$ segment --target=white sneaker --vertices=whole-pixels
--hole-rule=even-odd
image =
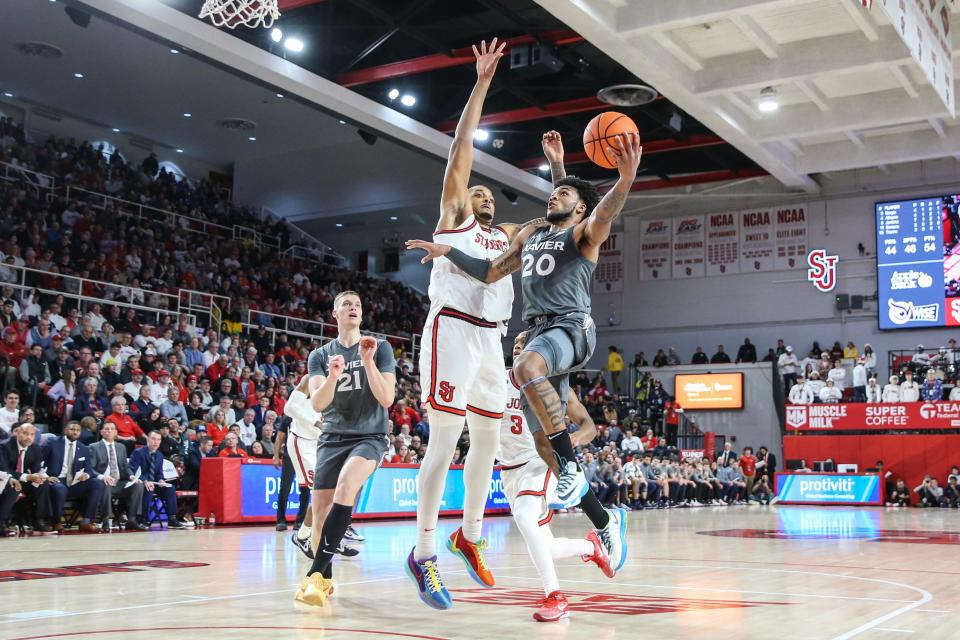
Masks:
[[[627,514],[625,510],[621,508],[606,510],[610,517],[607,527],[595,530],[608,553],[610,560],[610,564],[616,572],[623,566],[627,557],[627,545],[626,532]]]
[[[555,502],[547,503],[550,509],[560,509],[569,508],[577,505],[589,489],[589,485],[582,470],[578,468],[575,462],[569,461],[559,477],[555,493]]]

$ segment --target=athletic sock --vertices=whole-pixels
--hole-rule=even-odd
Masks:
[[[426,454],[421,463],[417,478],[417,534],[414,558],[420,561],[436,556],[436,528],[447,475],[456,446],[464,427],[464,418],[428,408],[427,412],[430,426],[430,436]]]
[[[297,532],[297,536],[300,540],[304,540],[308,539],[313,528],[304,524],[301,524]]]
[[[321,541],[311,567],[307,574],[309,576],[318,572],[322,574],[330,565],[332,558],[341,542],[347,528],[351,524],[353,506],[334,503],[323,525],[321,532]]]
[[[576,461],[576,457],[574,452],[572,443],[568,432],[564,430],[548,436],[548,439],[557,455],[559,456],[561,464],[561,472],[563,472],[567,463],[572,461],[576,464],[578,470],[580,468]]]
[[[481,536],[483,517],[489,492],[490,480],[499,443],[500,419],[481,416],[468,411],[466,420],[470,438],[470,449],[464,466],[463,481],[465,490],[462,529],[464,537],[471,542],[477,542]]]
[[[553,538],[551,549],[552,558],[556,560],[565,558],[583,556],[591,556],[594,552],[593,544],[589,541],[585,539]]]
[[[589,489],[581,500],[579,505],[583,512],[589,519],[596,529],[605,529],[610,520],[609,513],[605,510],[595,494]]]

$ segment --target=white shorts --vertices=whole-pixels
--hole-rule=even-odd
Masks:
[[[540,526],[548,524],[552,518],[553,512],[547,506],[548,497],[556,491],[557,479],[542,459],[536,458],[514,469],[506,468],[501,468],[501,477],[504,494],[512,510],[517,498],[521,496],[538,496],[542,504],[541,514],[538,520]]]
[[[313,488],[317,454],[317,440],[302,438],[291,432],[287,441],[287,451],[293,464],[299,486]]]
[[[497,324],[444,306],[429,316],[424,329],[419,363],[422,394],[422,401],[434,410],[465,417],[467,411],[490,418],[501,420],[507,399],[505,368],[501,333]]]

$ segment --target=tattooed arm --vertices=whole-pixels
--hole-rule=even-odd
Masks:
[[[608,152],[615,156],[620,177],[612,189],[608,191],[594,210],[578,227],[582,227],[579,241],[582,253],[591,259],[597,260],[600,245],[608,239],[612,224],[620,214],[628,197],[639,167],[642,151],[638,137],[631,134],[618,136],[614,146],[608,148]]]
[[[507,235],[509,240],[512,241],[521,230],[531,226],[538,228],[550,226],[545,217],[541,217],[533,219],[521,224],[509,223],[498,225]]]
[[[406,249],[421,249],[427,252],[421,262],[425,264],[439,257],[445,257],[470,276],[482,282],[492,283],[509,276],[520,268],[523,245],[529,237],[538,227],[534,226],[527,226],[519,232],[513,240],[508,250],[492,261],[472,257],[453,247],[421,240],[406,240]]]

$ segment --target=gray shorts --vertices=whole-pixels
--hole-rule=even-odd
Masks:
[[[341,470],[349,459],[356,456],[369,460],[379,462],[388,448],[388,440],[385,434],[351,435],[322,433],[317,442],[317,454],[313,485],[313,490],[331,490],[336,488]]]
[[[524,351],[532,351],[542,355],[547,365],[547,378],[559,395],[565,415],[569,388],[569,373],[585,366],[593,354],[596,344],[596,328],[590,316],[574,316],[553,317],[528,329],[529,337]],[[531,432],[543,430],[538,420],[523,395],[523,410]]]

